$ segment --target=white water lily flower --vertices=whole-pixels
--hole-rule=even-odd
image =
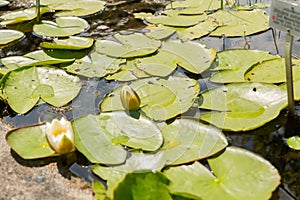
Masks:
[[[126,85],[121,89],[120,94],[121,102],[123,106],[126,110],[133,111],[138,110],[140,106],[141,101],[138,95],[130,86]]]
[[[61,120],[55,119],[53,119],[51,123],[46,122],[46,136],[49,143],[51,147],[56,153],[60,154],[64,154],[75,150],[74,143],[74,136],[72,127],[70,122],[65,119],[66,118],[61,118]]]

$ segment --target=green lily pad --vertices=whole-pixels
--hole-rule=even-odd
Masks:
[[[0,20],[1,19],[5,21],[0,22],[0,25],[10,25],[19,23],[32,20],[36,18],[36,8],[34,7],[31,8],[8,12],[0,16]],[[41,15],[49,11],[50,9],[47,7],[41,7],[40,10]]]
[[[3,7],[9,4],[9,1],[4,0],[0,0],[0,7]]]
[[[76,0],[78,1],[68,1],[61,4],[52,5],[51,8],[55,10],[63,10],[63,11],[55,13],[55,16],[61,17],[64,16],[86,16],[94,14],[103,10],[105,6],[106,3],[103,1],[97,1],[93,0],[85,1],[80,0],[82,1]]]
[[[176,69],[177,65],[177,64],[176,60],[177,56],[168,52],[163,51],[159,51],[158,53],[149,57],[145,57],[136,59],[135,64],[136,62],[136,67],[144,71],[148,74],[155,76],[160,76],[164,77],[169,75]]]
[[[34,63],[33,60],[31,64],[27,63],[29,64],[26,65],[31,66],[50,65],[52,65],[66,63],[70,63],[74,61],[74,59],[60,59],[52,57],[45,53],[45,51],[41,50],[37,50],[32,52],[31,52],[24,55],[25,59],[26,58],[34,59],[35,61]]]
[[[107,180],[107,185],[108,187],[106,195],[111,198],[113,198],[113,193],[115,189],[122,180],[126,175],[127,174],[135,171],[142,170],[160,171],[164,166],[164,159],[162,159],[162,154],[160,153],[153,154],[135,153],[133,152],[129,158],[127,159],[125,164],[117,166],[111,167],[107,167],[100,165],[93,165],[91,168],[94,173],[100,177],[105,180]]]
[[[97,116],[90,115],[76,119],[71,122],[74,131],[75,137],[75,146],[89,161],[93,163],[114,164],[119,164],[124,162],[126,158],[127,153],[120,144],[113,144],[103,128],[101,128],[99,120]]]
[[[211,76],[210,81],[215,82],[222,83],[245,82],[245,74],[252,66],[256,65],[261,62],[272,59],[279,58],[278,56],[269,54],[268,52],[255,50],[242,50],[238,49],[234,50],[228,50],[222,51],[217,53],[217,58],[218,66],[212,70],[220,70]]]
[[[186,163],[193,161],[202,159],[210,156],[220,151],[225,148],[228,144],[226,138],[219,129],[212,126],[206,125],[194,120],[184,119],[176,119],[173,123],[168,125],[164,125],[161,129],[164,136],[164,144],[161,150],[164,154],[164,157],[167,165],[176,165]]]
[[[256,65],[248,71],[245,75],[245,80],[253,82],[257,82],[276,83],[281,83],[286,81],[286,77],[285,60],[284,58],[278,58],[276,59],[264,61]],[[293,79],[295,80],[299,80],[300,78],[300,60],[296,60],[294,59],[292,60],[293,66],[292,65],[293,73]]]
[[[179,0],[172,2],[165,7],[171,9],[180,8],[184,10],[186,10],[182,8],[190,9],[192,8],[202,12],[207,11],[217,10],[221,8],[221,0],[187,0],[181,1],[183,0]],[[223,1],[223,7],[232,7],[235,2],[235,0],[231,0],[227,1]],[[185,12],[183,11],[180,13],[185,14],[192,14],[189,12]]]
[[[15,129],[7,133],[6,138],[7,141],[10,147],[20,156],[24,159],[32,159],[43,158],[57,155],[52,149],[49,145],[44,131],[45,127],[45,125],[39,125],[35,126],[27,127],[16,129]]]
[[[192,195],[198,198],[208,200],[226,200],[230,199],[235,200],[264,199],[268,199],[271,197],[272,193],[280,183],[280,177],[277,170],[267,161],[253,153],[243,149],[235,147],[228,147],[225,152],[218,156],[207,160],[211,170],[208,169],[200,163],[196,162],[192,165],[175,167],[166,170],[164,174],[171,182],[169,189],[171,193],[186,195]]]
[[[53,41],[54,43],[47,42],[43,42],[39,45],[44,48],[55,49],[62,49],[75,50],[79,50],[89,48],[93,45],[94,39],[85,37],[81,37],[71,36],[67,39],[59,39],[55,38]]]
[[[48,37],[65,37],[70,36],[81,33],[82,32],[86,30],[89,26],[88,22],[78,17],[59,17],[57,18],[56,19],[56,23],[51,21],[45,21],[47,20],[42,21],[42,24],[35,24],[33,28],[33,31],[38,35]]]
[[[167,26],[182,27],[187,27],[195,25],[202,21],[204,21],[208,18],[207,17],[205,14],[199,15],[179,15],[178,11],[174,10],[168,10],[167,14],[166,12],[164,12],[168,15],[147,16],[143,19],[153,24],[159,24]]]
[[[74,60],[76,61],[72,64],[66,67],[67,72],[87,77],[103,77],[109,74],[111,74],[119,70],[122,63],[126,62],[126,60],[124,59],[120,59],[109,57],[105,55],[97,53],[98,52],[94,52],[89,55],[79,60]]]
[[[150,171],[148,172],[142,172],[138,171],[136,172],[130,173],[126,175],[122,182],[120,182],[118,186],[114,192],[114,200],[135,199],[145,200],[149,199],[172,200],[172,198],[166,186],[171,182],[164,176],[160,173],[154,173]]]
[[[75,2],[78,0],[40,0],[40,5],[47,6],[51,8],[52,9],[53,9],[53,5],[54,6],[67,3],[68,2]]]
[[[46,102],[54,106],[59,107],[65,105],[78,95],[81,88],[80,78],[69,75],[62,70],[49,67],[21,67],[6,74],[6,76],[3,82],[4,89],[3,90],[7,101],[11,108],[18,113],[24,114],[34,107],[37,102],[41,98]]]
[[[18,40],[24,36],[24,34],[22,32],[13,30],[0,30],[0,46],[3,45],[5,45],[11,42]]]
[[[174,117],[179,114],[186,112],[192,105],[195,99],[199,92],[199,85],[196,80],[180,77],[169,77],[168,80],[157,78],[148,78],[135,81],[130,85],[137,93],[141,100],[141,110],[149,117],[156,120],[165,120]],[[120,86],[104,98],[104,99],[100,106],[102,111],[124,110],[120,98],[120,91],[122,87]]]
[[[155,27],[157,26],[153,27],[148,27],[149,32],[146,32],[145,35],[151,38],[159,40],[164,39],[169,37],[175,33],[175,30],[171,30],[169,27],[159,26]]]
[[[226,37],[230,37],[245,36],[257,33],[268,30],[270,28],[269,25],[269,17],[266,15],[264,10],[258,9],[254,9],[256,10],[248,11],[231,11],[219,10],[216,12],[210,15],[211,17],[216,19],[219,23],[220,26],[215,30],[210,33],[211,36],[219,36],[225,35]]]
[[[100,53],[110,56],[115,57],[127,58],[143,56],[151,54],[157,51],[161,44],[162,43],[158,40],[153,39],[149,38],[142,34],[134,33],[136,34],[126,35],[122,35],[118,34],[114,35],[115,39],[119,41],[117,42],[116,42],[108,40],[97,40],[96,43],[96,50]]]
[[[138,68],[137,68],[134,60],[130,61],[127,61],[127,62],[120,65],[120,70],[113,74],[111,74],[105,77],[108,81],[109,80],[128,81],[137,80],[137,79],[150,77],[150,74],[144,73],[146,72],[142,70]]]
[[[98,117],[99,122],[98,123],[101,127],[105,133],[109,134],[114,144],[122,144],[129,147],[137,149],[141,149],[147,151],[156,151],[162,145],[163,141],[163,137],[160,131],[154,122],[145,117],[140,115],[138,119],[131,117],[123,111],[118,111],[120,112],[101,113]]]
[[[0,72],[1,74],[5,74],[8,73],[8,72],[23,66],[28,66],[33,64],[34,63],[39,62],[33,59],[22,56],[10,56],[8,57],[2,58],[0,61],[5,66],[1,66],[0,68]]]
[[[200,119],[208,122],[222,129],[233,131],[244,131],[254,129],[265,124],[278,116],[280,112],[287,104],[286,91],[275,85],[264,83],[233,83],[207,91],[202,94],[203,102],[200,108],[209,109],[221,112],[209,112],[200,115]]]
[[[214,60],[216,55],[216,51],[213,49],[209,49],[205,48],[205,46],[199,43],[195,42],[188,41],[186,42],[182,42],[178,40],[171,40],[169,41],[163,42],[162,47],[160,50],[161,51],[176,55],[176,63],[188,71],[197,74],[199,74],[203,72],[209,68]]]
[[[294,136],[292,137],[291,137],[287,139],[287,143],[289,147],[296,150],[300,150],[300,137],[298,136]]]

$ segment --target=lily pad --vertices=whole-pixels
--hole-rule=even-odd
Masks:
[[[89,48],[93,45],[94,39],[85,37],[81,37],[71,36],[67,39],[59,39],[55,38],[53,41],[54,43],[47,42],[43,42],[39,45],[44,48],[55,49],[62,49],[75,50],[79,50]]]
[[[162,158],[162,154],[156,153],[157,154],[153,154],[135,153],[133,152],[129,158],[127,159],[125,164],[117,166],[111,167],[107,167],[100,165],[94,165],[91,167],[93,172],[104,180],[107,180],[107,185],[108,187],[107,192],[107,196],[111,198],[113,198],[113,192],[118,185],[126,175],[127,174],[135,171],[142,170],[160,171],[164,166],[164,161]]]
[[[245,75],[245,80],[253,82],[257,82],[276,83],[281,83],[286,81],[286,77],[285,60],[284,58],[278,58],[276,59],[264,61],[256,65],[248,71]],[[293,74],[293,79],[295,80],[299,80],[300,78],[300,60],[296,60],[294,59],[292,60],[293,66],[292,64]]]
[[[99,122],[98,123],[105,133],[106,133],[111,137],[111,141],[115,144],[122,144],[129,147],[137,149],[141,149],[147,151],[156,151],[162,145],[163,141],[163,137],[160,131],[154,122],[145,117],[140,115],[138,119],[131,117],[126,113],[122,111],[118,111],[120,112],[101,113],[98,117]]]
[[[296,150],[300,150],[300,137],[298,136],[294,136],[292,137],[291,137],[287,139],[287,143],[289,147]]]
[[[136,91],[139,96],[141,100],[141,110],[149,117],[156,120],[165,120],[174,117],[179,114],[186,112],[192,105],[194,101],[200,90],[199,85],[196,80],[180,77],[169,77],[168,80],[157,78],[148,78],[135,81],[130,86]],[[120,98],[120,91],[122,87],[121,85],[104,98],[103,102],[101,104],[101,110],[103,111],[124,110]]]
[[[155,76],[162,76],[162,77],[170,75],[176,68],[177,66],[177,59],[176,61],[177,56],[168,52],[163,51],[159,51],[157,54],[147,57],[140,58],[136,59],[135,63],[138,68],[144,71],[148,74]]]
[[[64,16],[86,16],[94,14],[103,10],[105,6],[106,3],[103,1],[87,0],[89,1],[76,0],[78,1],[67,1],[61,4],[52,5],[51,8],[55,10],[63,10],[63,11],[55,13],[55,16],[61,17]]]
[[[118,42],[107,40],[97,40],[96,43],[96,50],[100,53],[105,54],[109,56],[115,57],[128,58],[148,55],[153,53],[157,51],[161,44],[162,43],[158,40],[152,39],[142,34],[134,33],[136,34],[126,35],[122,35],[118,34],[114,35],[115,39],[119,41]]]
[[[0,22],[0,25],[10,25],[19,23],[32,20],[36,18],[36,8],[34,7],[31,8],[8,12],[0,16],[0,20],[1,19],[5,21]],[[41,15],[49,11],[50,9],[47,7],[41,7],[40,10]]]
[[[286,91],[275,85],[264,83],[233,83],[207,91],[202,94],[203,102],[200,108],[208,109],[217,111],[219,112],[209,112],[200,115],[200,119],[208,122],[222,129],[233,131],[245,131],[257,128],[265,124],[278,116],[280,112],[287,104]]]
[[[219,129],[212,126],[206,125],[194,120],[184,119],[177,119],[172,123],[168,125],[164,125],[161,129],[164,136],[164,144],[161,150],[164,154],[164,157],[167,165],[176,165],[186,163],[193,161],[202,159],[210,156],[220,151],[225,148],[228,144],[226,138]]]
[[[195,42],[188,41],[186,42],[182,42],[178,40],[172,40],[164,42],[163,41],[162,48],[159,50],[165,52],[175,55],[176,55],[176,63],[188,71],[197,74],[199,74],[203,72],[209,68],[214,60],[216,55],[216,51],[213,49],[209,49],[205,48],[205,46],[199,43]]]
[[[207,160],[211,170],[208,169],[200,163],[196,162],[192,165],[175,167],[167,170],[164,173],[171,182],[169,189],[171,193],[194,196],[200,199],[211,200],[226,200],[230,199],[235,200],[264,199],[268,199],[271,197],[272,193],[280,183],[280,177],[277,170],[267,161],[253,153],[237,147],[228,147],[225,152],[218,156]]]
[[[222,83],[245,82],[244,76],[248,69],[257,64],[264,61],[279,58],[279,56],[269,54],[268,52],[255,50],[244,50],[237,49],[233,50],[228,50],[222,51],[217,53],[217,58],[218,66],[212,70],[220,70],[211,76],[210,81],[215,82]]]
[[[9,4],[9,1],[4,0],[0,0],[0,7],[3,7]]]
[[[174,31],[176,30],[172,30],[168,27],[160,26],[155,26],[153,27],[148,27],[146,28],[150,31],[148,32],[146,32],[145,35],[151,38],[159,40],[164,39],[169,37],[176,32]]]
[[[62,70],[49,67],[21,67],[6,74],[4,81],[2,83],[4,88],[3,89],[6,99],[11,108],[18,113],[23,114],[27,112],[32,108],[33,108],[40,98],[41,98],[46,102],[54,106],[59,107],[65,105],[78,95],[81,88],[80,78],[69,75]]]
[[[33,59],[37,62],[33,62],[30,64],[27,65],[33,66],[48,65],[52,65],[66,63],[70,63],[74,61],[74,59],[60,59],[52,57],[45,53],[45,51],[41,50],[38,50],[31,52],[24,55],[24,57],[32,59]]]
[[[36,125],[38,126],[25,127],[17,129],[15,129],[7,133],[6,138],[7,141],[11,148],[20,156],[24,159],[32,159],[43,158],[57,155],[52,149],[49,145],[44,131],[45,127],[45,125]]]
[[[82,32],[86,30],[89,26],[88,22],[78,17],[59,17],[57,18],[56,19],[56,24],[55,22],[43,20],[41,24],[35,24],[33,28],[33,31],[38,35],[48,37],[63,37],[70,36],[81,33]]]
[[[119,70],[122,63],[126,62],[126,60],[124,59],[120,59],[109,57],[105,55],[97,53],[98,52],[94,52],[89,55],[79,60],[74,60],[76,61],[72,64],[66,67],[67,72],[87,77],[99,77],[97,78],[103,77],[109,74],[111,74]]]
[[[120,144],[114,145],[111,140],[105,132],[105,130],[99,126],[99,120],[97,116],[90,115],[71,121],[75,136],[75,146],[89,161],[93,163],[114,164],[119,164],[124,162],[126,158],[127,153]]]
[[[122,182],[120,182],[118,186],[114,192],[114,200],[135,199],[145,200],[150,199],[171,200],[173,199],[169,193],[167,187],[170,181],[162,174],[158,172],[154,173],[150,171],[148,172],[142,172],[138,171],[136,172],[130,173],[126,175]]]
[[[0,30],[0,46],[3,45],[5,45],[11,42],[18,40],[24,36],[24,34],[22,32],[13,30]]]
[[[220,36],[224,35],[227,37],[232,37],[252,35],[253,34],[268,30],[270,28],[269,25],[269,17],[266,15],[264,10],[258,9],[254,9],[256,10],[248,11],[231,11],[219,10],[216,12],[210,15],[211,17],[216,19],[219,23],[220,26],[215,30],[210,33],[211,36]]]
[[[115,73],[109,75],[105,77],[108,81],[109,80],[128,81],[137,80],[137,79],[150,77],[150,74],[148,74],[144,71],[136,67],[135,61],[133,60],[130,61],[127,61],[127,62],[120,65],[120,70]]]
[[[33,64],[34,63],[39,62],[33,59],[22,56],[10,56],[8,57],[2,58],[0,61],[5,66],[1,66],[0,68],[0,72],[1,74],[5,74],[9,72],[10,71],[23,66],[28,66]]]

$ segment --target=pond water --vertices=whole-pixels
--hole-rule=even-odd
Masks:
[[[233,133],[226,132],[230,144],[242,147],[259,154],[271,162],[277,168],[281,175],[281,184],[277,191],[274,192],[272,199],[299,199],[300,195],[300,153],[289,148],[286,144],[285,139],[290,136],[299,135],[300,131],[300,125],[299,121],[300,111],[300,105],[296,103],[296,111],[297,115],[294,119],[287,116],[287,110],[283,110],[279,117],[262,127],[253,131]],[[16,114],[4,105],[0,105],[3,109],[1,114],[4,120],[16,127],[27,126],[51,119],[56,116],[60,116],[64,115],[70,120],[74,119],[87,114],[96,114],[100,112],[99,105],[104,96],[115,88],[119,83],[115,81],[107,81],[103,79],[91,78],[91,79],[80,77],[84,85],[80,94],[69,104],[61,108],[57,108],[44,104],[37,106],[28,113],[24,115]],[[164,1],[114,1],[109,3],[106,10],[100,14],[87,19],[91,26],[88,32],[81,35],[97,38],[106,38],[119,31],[127,32],[133,29],[141,29],[145,26],[143,22],[132,17],[133,12],[154,12],[163,7]],[[272,31],[268,31],[255,35],[242,38],[227,38],[205,37],[199,40],[208,46],[218,50],[238,48],[255,49],[268,51],[273,54],[277,54]],[[16,45],[0,50],[0,58],[12,55],[22,55],[38,48],[41,39],[36,37],[30,33],[27,33],[27,37]],[[95,178],[91,173],[88,167],[88,163],[84,160],[74,164],[70,167],[72,172],[88,181]],[[278,46],[279,54],[283,56],[283,49],[285,41],[285,34],[277,31],[275,34],[276,41]],[[293,49],[293,54],[300,56],[300,42],[295,38]],[[200,82],[202,90],[208,88],[216,86],[203,78]],[[190,75],[182,69],[178,69],[176,73]],[[193,110],[184,115],[196,114],[202,111]],[[21,6],[17,5],[9,9],[15,9]]]

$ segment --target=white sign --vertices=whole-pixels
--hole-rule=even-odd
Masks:
[[[269,23],[271,27],[278,29],[285,32],[290,31],[291,35],[297,36],[300,37],[300,1],[298,0],[272,0],[270,19]]]

